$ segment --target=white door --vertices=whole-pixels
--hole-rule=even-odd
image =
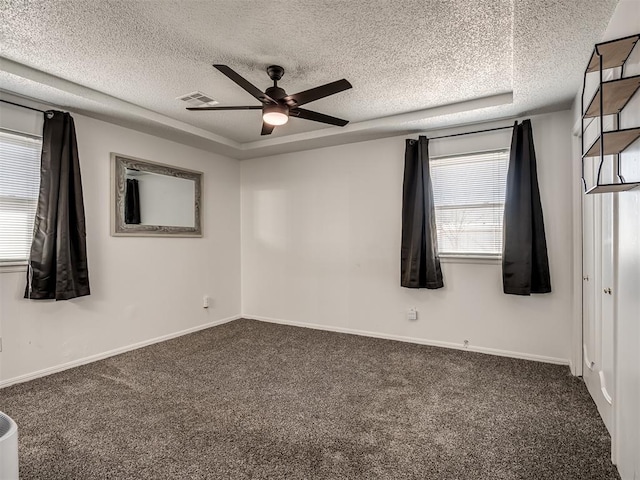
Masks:
[[[612,434],[613,417],[612,412],[614,381],[613,370],[614,320],[615,316],[613,299],[614,293],[613,284],[614,224],[613,193],[583,195],[583,356],[585,363],[583,376],[588,389],[608,430]],[[589,186],[594,184],[597,162],[586,167]],[[612,179],[612,168],[603,168],[602,183],[609,183]]]

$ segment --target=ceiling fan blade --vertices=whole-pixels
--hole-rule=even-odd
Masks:
[[[278,103],[232,69],[225,65],[215,64],[212,66],[218,70],[230,79],[261,102],[264,103],[274,104]]]
[[[291,107],[299,106],[346,90],[352,88],[352,86],[345,78],[337,81],[284,97],[284,101]]]
[[[290,109],[290,116],[294,116],[300,118],[313,121],[329,124],[343,127],[349,123],[349,121],[312,111],[300,108]]]
[[[212,106],[210,107],[187,107],[186,109],[190,111],[202,111],[223,110],[260,110],[264,107],[260,106]]]
[[[274,129],[276,127],[274,126],[263,122],[262,127],[261,135],[270,135]]]

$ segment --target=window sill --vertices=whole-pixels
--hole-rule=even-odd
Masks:
[[[0,263],[0,274],[5,273],[23,272],[27,272],[27,268],[28,266],[27,261],[17,261],[13,262],[6,262]]]
[[[453,263],[476,264],[493,264],[497,265],[501,264],[502,260],[501,256],[470,255],[469,255],[440,254],[439,257],[441,263]]]

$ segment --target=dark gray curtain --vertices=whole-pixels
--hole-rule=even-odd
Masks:
[[[139,185],[137,179],[126,179],[125,204],[125,224],[140,224],[141,222],[140,208],[139,191]]]
[[[435,212],[429,166],[428,139],[424,136],[420,136],[418,140],[406,139],[404,179],[403,191],[401,256],[401,286],[409,288],[422,288],[435,289],[444,287],[440,263],[437,253],[437,233],[435,219]]]
[[[504,238],[502,264],[504,294],[529,295],[533,293],[551,293],[551,286],[542,208],[537,177],[537,171],[532,128],[530,120],[524,120],[521,124],[515,123],[513,132],[507,181],[503,231]]]
[[[41,177],[33,240],[31,248],[25,298],[65,300],[90,294],[86,249],[86,232],[81,180],[74,121],[68,113],[55,111],[45,113],[41,162]]]

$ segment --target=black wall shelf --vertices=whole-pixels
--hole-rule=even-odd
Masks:
[[[620,165],[620,154],[640,137],[640,127],[620,129],[620,114],[640,87],[640,75],[625,77],[625,64],[640,39],[640,33],[616,40],[596,44],[584,75],[581,109],[582,119],[582,177],[585,193],[590,194],[628,191],[640,186],[640,182],[625,182]],[[604,162],[604,156],[617,155],[617,175],[619,182],[606,184],[600,182],[602,169]],[[588,189],[584,175],[584,160],[591,157],[599,157],[600,161],[595,185]],[[585,120],[599,118],[599,131],[597,137],[585,152],[584,140],[585,126]],[[585,93],[587,73],[599,72],[599,84],[585,110]],[[620,67],[619,78],[607,81],[603,81],[603,70]],[[609,115],[616,115],[615,129],[604,132],[603,117]]]
[[[622,110],[633,96],[640,86],[640,75],[624,78],[604,82],[600,88],[598,88],[594,96],[588,106],[584,114],[584,118],[592,118],[600,116],[600,91],[604,92],[603,105],[603,115],[617,114]]]
[[[600,184],[594,186],[586,192],[586,194],[609,193],[613,193],[618,192],[627,191],[631,190],[640,186],[640,182],[623,182],[625,183],[605,184]]]
[[[602,57],[602,69],[608,69],[623,66],[637,43],[640,33],[626,37],[610,41],[597,44],[591,57],[586,73],[599,71],[600,67],[600,60]]]
[[[638,138],[640,137],[640,127],[635,128],[607,131],[602,133],[603,142],[600,141],[600,137],[597,138],[584,155],[584,157],[600,157],[601,143],[604,143],[604,156],[616,155],[621,153]]]

